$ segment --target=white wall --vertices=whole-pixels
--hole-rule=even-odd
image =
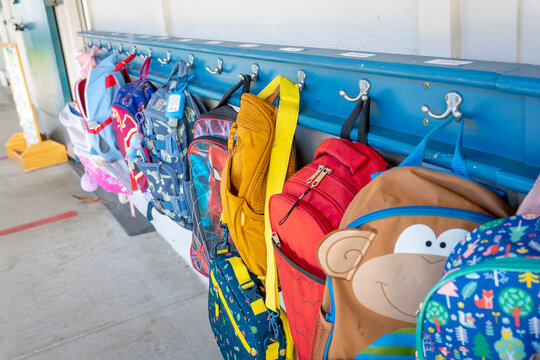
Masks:
[[[338,1],[316,0],[275,0],[271,1],[233,0],[226,1],[216,0],[195,1],[187,0],[150,0],[144,1],[122,0],[87,0],[94,30],[127,32],[247,42],[251,42],[396,53],[540,64],[540,0],[346,0]]]

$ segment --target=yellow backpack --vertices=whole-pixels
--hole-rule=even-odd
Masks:
[[[240,109],[236,122],[231,129],[228,141],[228,148],[231,153],[222,173],[221,198],[223,207],[222,222],[227,225],[233,241],[242,259],[250,270],[265,282],[266,294],[265,304],[268,310],[279,314],[282,321],[287,343],[286,356],[287,360],[295,360],[294,346],[286,314],[280,310],[278,295],[277,273],[272,245],[272,231],[270,225],[268,207],[269,198],[273,195],[281,192],[285,181],[295,170],[294,154],[292,148],[299,110],[299,90],[296,84],[281,76],[277,76],[258,96],[247,93],[242,95]],[[267,359],[277,359],[277,354],[267,354]],[[272,104],[278,97],[280,98],[278,108]]]
[[[284,77],[276,77],[258,96],[248,93],[242,95],[240,110],[236,121],[231,130],[228,141],[228,148],[231,153],[223,170],[221,185],[223,212],[222,221],[227,225],[234,244],[249,269],[260,278],[265,278],[267,267],[267,259],[265,237],[265,215],[267,207],[267,191],[268,181],[278,184],[280,193],[285,179],[294,173],[295,167],[292,146],[298,111],[298,102],[285,96],[284,89],[294,92],[296,86]],[[284,156],[273,153],[276,136],[280,138],[285,137],[286,139],[283,149]],[[280,156],[280,167],[270,172],[271,156]],[[272,105],[282,91],[279,109]]]

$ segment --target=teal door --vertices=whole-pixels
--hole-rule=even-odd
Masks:
[[[54,11],[53,6],[46,6],[45,0],[19,0],[14,4],[22,27],[21,31],[30,67],[30,73],[25,76],[31,77],[33,100],[37,109],[38,123],[40,127],[40,131],[60,141],[64,140],[64,133],[58,120],[58,115],[67,102],[71,101],[71,95]]]

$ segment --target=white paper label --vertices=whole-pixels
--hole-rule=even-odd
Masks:
[[[165,40],[165,39],[169,39],[171,37],[169,36],[161,36],[163,37],[159,37],[158,39]]]
[[[179,94],[172,94],[168,97],[168,101],[167,112],[175,112],[179,110],[180,101],[181,95]]]
[[[178,40],[180,42],[189,42],[195,40],[190,38],[187,38]]]
[[[454,60],[450,59],[435,59],[433,60],[425,61],[425,63],[431,64],[442,65],[453,66],[457,66],[474,63],[471,61]]]
[[[365,58],[374,56],[377,54],[369,53],[364,53],[352,52],[348,52],[346,53],[341,53],[340,55],[342,56],[358,58]]]
[[[304,48],[287,47],[283,48],[280,48],[281,51],[296,52],[302,51],[306,49]]]
[[[149,38],[153,36],[150,35],[143,35],[138,37],[142,38]]]
[[[206,44],[220,44],[224,42],[222,41],[210,41],[206,42]]]
[[[238,45],[238,47],[242,47],[247,48],[257,47],[261,45],[258,44],[242,44]]]

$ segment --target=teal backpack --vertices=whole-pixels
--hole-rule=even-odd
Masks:
[[[540,350],[540,215],[518,215],[489,222],[474,230],[454,248],[445,265],[445,276],[428,294],[418,315],[417,328],[417,346],[419,359],[424,360],[454,359],[483,360],[489,359],[516,360],[520,359],[527,360]]]

